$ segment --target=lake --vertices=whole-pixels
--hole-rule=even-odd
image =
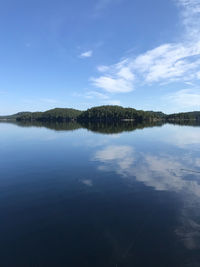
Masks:
[[[130,124],[116,125],[89,125],[83,126],[73,123],[32,124],[0,123],[0,266],[70,266],[93,267],[97,266],[116,267],[150,266],[169,267],[200,266],[200,127],[167,124],[163,125],[139,125],[135,126]]]

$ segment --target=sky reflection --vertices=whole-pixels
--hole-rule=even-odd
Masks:
[[[95,152],[92,159],[98,163],[98,170],[106,172],[114,172],[119,175],[129,183],[133,181],[137,181],[142,183],[146,186],[158,191],[166,191],[174,193],[178,195],[182,202],[179,218],[179,227],[173,231],[177,234],[187,249],[194,250],[200,248],[200,220],[199,216],[200,208],[200,159],[197,152],[200,145],[200,128],[186,127],[179,128],[179,127],[170,126],[168,129],[168,139],[165,132],[160,138],[163,141],[159,141],[159,147],[152,148],[141,146],[143,145],[130,144],[130,139],[126,142],[121,135],[120,139],[123,144],[116,144],[104,146],[97,150]],[[167,142],[168,144],[168,150],[161,147]],[[165,126],[161,129],[164,130]]]
[[[36,266],[42,261],[50,263],[62,256],[66,266],[80,266],[84,261],[90,260],[89,266],[145,266],[150,262],[152,266],[171,266],[199,266],[200,258],[200,158],[199,154],[200,142],[200,128],[196,127],[165,125],[161,127],[144,128],[126,132],[122,131],[116,135],[106,134],[107,129],[100,128],[103,134],[79,128],[75,131],[69,130],[76,128],[66,125],[56,126],[56,131],[52,128],[19,126],[10,124],[1,124],[0,138],[1,201],[1,240],[0,244],[4,262],[9,261],[10,252],[17,254],[10,260],[11,267],[18,257],[23,260],[25,266],[29,266],[33,251],[37,254]],[[46,245],[51,253],[45,254],[40,252]],[[96,265],[95,265],[93,255],[97,255]],[[26,259],[22,258],[27,248]],[[23,241],[22,236],[26,237]]]

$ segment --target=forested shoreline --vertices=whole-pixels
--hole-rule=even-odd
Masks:
[[[200,111],[188,112],[182,113],[178,113],[167,115],[162,112],[146,111],[141,110],[137,110],[133,108],[126,108],[119,106],[108,105],[104,106],[94,107],[89,109],[85,111],[82,111],[70,108],[57,108],[53,109],[43,112],[21,112],[13,115],[7,116],[1,116],[0,120],[32,121],[45,122],[51,121],[58,122],[68,122],[75,121],[84,123],[88,123],[107,122],[105,123],[118,122],[128,121],[137,122],[155,122],[159,121],[166,122],[172,122],[195,121],[200,122]]]

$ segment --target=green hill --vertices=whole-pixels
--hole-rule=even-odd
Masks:
[[[57,108],[45,111],[46,112],[21,112],[13,115],[7,116],[1,116],[0,119],[4,121],[7,120],[28,121],[51,122],[63,122],[76,121],[84,123],[91,122],[91,123],[96,122],[110,123],[117,122],[130,121],[139,123],[144,122],[155,122],[159,121],[173,123],[178,123],[186,121],[200,122],[200,111],[191,112],[179,113],[167,115],[161,112],[137,110],[133,108],[125,108],[120,106],[110,105],[100,106],[91,108],[85,111],[82,111],[70,108]]]
[[[56,108],[43,112],[35,112],[22,114],[22,115],[17,117],[16,120],[21,121],[45,121],[61,121],[59,122],[66,121],[72,121],[77,119],[77,117],[83,112],[78,110],[69,108]]]
[[[0,116],[0,120],[15,120],[23,116],[28,116],[32,113],[30,112],[20,112],[12,115],[4,116]]]
[[[139,122],[144,121],[148,121],[161,120],[164,115],[163,113],[159,112],[137,110],[133,108],[124,108],[120,106],[116,106],[106,105],[108,106],[104,106],[94,107],[80,114],[78,118],[78,120],[82,121],[99,122],[103,122],[126,121],[126,120]]]
[[[171,114],[166,117],[167,120],[170,121],[200,121],[200,113],[199,111],[195,111],[193,112],[189,112],[181,113]]]

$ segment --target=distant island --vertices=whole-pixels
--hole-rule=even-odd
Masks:
[[[100,106],[91,108],[85,111],[82,111],[70,108],[57,108],[53,109],[43,112],[20,112],[16,114],[8,116],[0,116],[1,121],[13,120],[18,121],[28,121],[32,122],[36,121],[41,122],[70,122],[74,121],[83,123],[87,123],[104,122],[108,123],[119,122],[126,122],[126,121],[139,123],[144,122],[156,122],[160,121],[165,122],[172,122],[195,121],[200,122],[200,111],[189,112],[181,113],[177,113],[168,115],[160,112],[137,110],[133,108],[125,108],[120,106],[110,105]]]

